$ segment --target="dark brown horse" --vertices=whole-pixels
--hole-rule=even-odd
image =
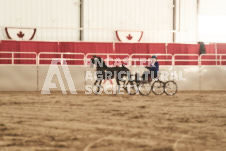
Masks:
[[[105,63],[102,58],[95,56],[94,55],[91,59],[91,66],[92,68],[95,63],[96,67],[96,71],[97,79],[94,83],[95,87],[99,80],[99,86],[101,86],[102,80],[106,80],[115,78],[117,83],[118,89],[117,93],[119,92],[120,88],[120,81],[124,83],[123,87],[124,87],[125,90],[125,79],[123,79],[126,75],[130,80],[131,74],[130,76],[130,71],[124,64],[120,67],[108,67]],[[98,87],[97,92],[98,93],[100,89],[100,87]]]

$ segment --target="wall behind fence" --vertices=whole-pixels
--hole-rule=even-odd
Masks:
[[[176,20],[176,25],[180,31],[175,33],[175,41],[173,42],[181,43],[185,43],[183,42],[190,43],[196,43],[197,41],[197,19],[198,15],[197,6],[197,1],[199,0],[176,0],[177,4],[180,5],[179,9],[180,7],[179,19]]]
[[[197,22],[197,0],[175,0],[175,5],[173,0],[95,0],[0,0],[0,40],[8,39],[4,30],[5,27],[28,27],[37,28],[36,34],[33,40],[44,41],[52,41],[56,40],[67,41],[77,41],[84,40],[82,41],[117,42],[115,31],[118,30],[140,30],[144,31],[143,37],[140,42],[187,42],[197,42],[197,34],[196,30]],[[174,13],[174,7],[176,10]]]
[[[120,0],[83,0],[83,4],[82,27],[86,28],[113,29],[111,30],[103,30],[83,31],[82,36],[84,41],[109,41],[107,42],[117,41],[115,30],[119,29],[130,30],[143,30],[144,32],[141,42],[172,42],[173,38],[173,32],[157,32],[159,31],[173,31],[173,0]],[[156,32],[150,32],[155,30]]]
[[[78,41],[80,38],[80,31],[71,29],[70,28],[80,28],[80,0],[0,0],[0,28],[1,26],[0,33],[0,39],[7,39],[4,29],[4,27],[34,27],[34,28],[38,27],[34,40],[43,40],[41,41],[50,40],[67,40],[69,41],[74,40]]]

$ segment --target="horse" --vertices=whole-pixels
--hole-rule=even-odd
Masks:
[[[97,83],[99,80],[99,85],[100,86],[102,82],[102,80],[106,80],[115,78],[117,83],[118,89],[117,93],[119,92],[120,86],[120,81],[124,83],[123,87],[125,90],[125,82],[126,82],[123,78],[123,77],[128,76],[129,79],[130,77],[130,71],[123,63],[121,67],[115,66],[117,67],[108,67],[105,63],[102,58],[96,56],[92,56],[91,61],[91,66],[92,68],[95,63],[96,67],[96,71],[97,79],[94,83],[95,87]],[[98,86],[98,89],[97,91],[98,93],[100,88]]]

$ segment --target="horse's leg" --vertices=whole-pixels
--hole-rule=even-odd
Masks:
[[[102,80],[99,80],[99,83],[97,91],[98,93],[100,91]]]
[[[126,89],[126,81],[123,81],[123,88]]]
[[[103,71],[96,71],[100,73],[96,74],[97,76],[97,78],[94,84],[95,86],[99,80],[99,84],[100,86],[102,79],[103,81],[104,76]],[[103,74],[103,77],[102,78],[98,76],[102,75],[100,74]]]
[[[126,89],[126,81],[127,80],[123,79],[123,88]],[[125,76],[124,74],[123,78]]]
[[[94,83],[94,85],[96,85],[98,81],[97,79]]]
[[[99,86],[97,86],[97,84],[98,80],[97,79],[94,83],[94,88],[96,85],[97,89],[96,92],[99,92],[100,88],[99,90]],[[98,93],[93,92],[96,94]]]
[[[125,86],[126,80],[122,78],[124,77],[123,75],[121,80],[118,80],[123,83],[123,89],[125,89]]]
[[[118,94],[120,90],[120,85],[118,77],[116,77],[116,80],[118,88],[116,94]]]
[[[103,80],[100,80],[99,82],[99,86],[100,86]]]

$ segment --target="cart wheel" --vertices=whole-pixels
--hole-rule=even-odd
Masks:
[[[155,81],[152,85],[152,90],[154,94],[158,95],[162,95],[164,92],[165,83],[159,80],[157,81]]]
[[[142,95],[146,95],[150,94],[152,89],[151,88],[151,83],[147,81],[148,82],[141,82],[139,86],[139,93]]]
[[[173,81],[167,81],[165,84],[165,93],[168,95],[172,95],[176,94],[177,90],[177,84]]]
[[[128,81],[126,85],[126,92],[130,95],[135,95],[138,91],[138,89],[135,81]]]

